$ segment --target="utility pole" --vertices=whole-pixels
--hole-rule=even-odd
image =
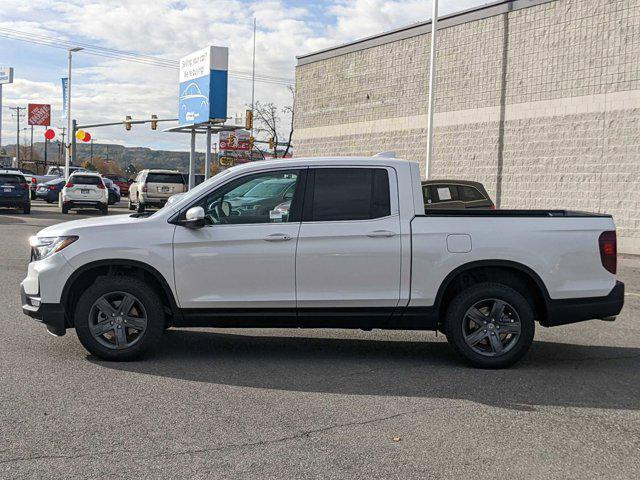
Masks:
[[[33,163],[33,137],[34,127],[35,126],[31,125],[30,145],[30,159]]]
[[[427,142],[427,156],[425,168],[426,179],[430,179],[433,155],[433,125],[434,107],[435,91],[436,69],[436,55],[437,33],[438,0],[432,0],[433,4],[432,17],[431,46],[430,53],[429,89],[428,106]]]
[[[255,90],[255,70],[256,48],[256,19],[254,15],[253,30],[253,49],[252,72],[252,83],[251,106],[251,111],[252,121],[250,135],[253,136],[253,122],[254,112]]]
[[[67,129],[69,140],[69,147],[66,152],[65,161],[65,179],[68,180],[70,173],[71,156],[73,152],[71,150],[71,144],[75,137],[75,129],[72,130],[72,117],[71,106],[72,84],[72,53],[84,49],[80,47],[75,47],[68,50],[68,73],[67,96]]]
[[[62,127],[61,140],[62,142],[60,150],[59,148],[58,164],[59,166],[62,162],[62,153],[64,149],[66,149],[65,139],[66,131],[66,127]]]
[[[21,168],[20,161],[20,121],[21,111],[27,109],[24,107],[10,107],[10,110],[16,111],[15,117],[17,122],[16,133],[16,158],[17,168]]]
[[[92,164],[93,160],[93,144],[94,140],[95,139],[91,138],[90,149],[90,161]]]

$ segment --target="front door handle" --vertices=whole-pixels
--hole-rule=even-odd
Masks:
[[[396,235],[395,232],[390,231],[386,230],[378,230],[367,233],[367,236],[373,238],[378,238],[382,237],[383,238],[387,238],[392,237]]]
[[[286,234],[277,233],[275,234],[271,234],[264,238],[265,241],[273,242],[276,241],[287,241],[291,239],[292,238],[291,236]]]

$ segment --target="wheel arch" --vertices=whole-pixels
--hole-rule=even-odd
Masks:
[[[105,259],[87,263],[76,269],[66,282],[61,295],[61,302],[66,313],[66,323],[68,327],[73,327],[73,308],[81,292],[77,292],[73,287],[78,284],[86,285],[93,282],[98,277],[102,275],[132,275],[147,281],[160,297],[167,312],[175,319],[180,313],[175,297],[166,279],[157,269],[143,262],[129,259]]]
[[[436,308],[441,314],[441,318],[454,295],[467,286],[482,281],[496,281],[508,279],[504,284],[516,289],[528,299],[532,300],[532,306],[538,320],[544,320],[547,315],[547,308],[550,297],[546,286],[538,274],[531,268],[517,261],[497,260],[483,260],[470,262],[457,267],[446,276],[437,293],[435,303]]]

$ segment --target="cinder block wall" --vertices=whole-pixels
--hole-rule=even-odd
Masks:
[[[640,0],[535,0],[531,2],[504,2],[511,11],[478,19],[477,10],[467,21],[439,30],[433,178],[466,178],[482,181],[503,208],[566,208],[612,213],[617,224],[622,252],[640,254]],[[368,155],[395,149],[397,156],[421,163],[423,170],[426,156],[426,122],[430,36],[424,25],[415,35],[393,41],[378,40],[376,45],[353,50],[300,58],[296,71],[295,156],[340,155]]]

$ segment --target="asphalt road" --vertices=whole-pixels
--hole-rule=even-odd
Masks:
[[[363,478],[484,478],[536,479],[637,478],[640,467],[640,258],[622,259],[619,276],[627,285],[626,307],[615,323],[595,321],[552,329],[539,327],[530,353],[517,367],[501,371],[474,370],[460,363],[442,338],[434,333],[201,329],[168,331],[158,354],[141,362],[105,363],[86,354],[72,330],[60,339],[47,334],[44,327],[21,313],[18,287],[28,264],[27,238],[43,227],[78,215],[61,216],[54,207],[35,202],[30,217],[7,211],[0,211],[0,359],[0,478]]]

